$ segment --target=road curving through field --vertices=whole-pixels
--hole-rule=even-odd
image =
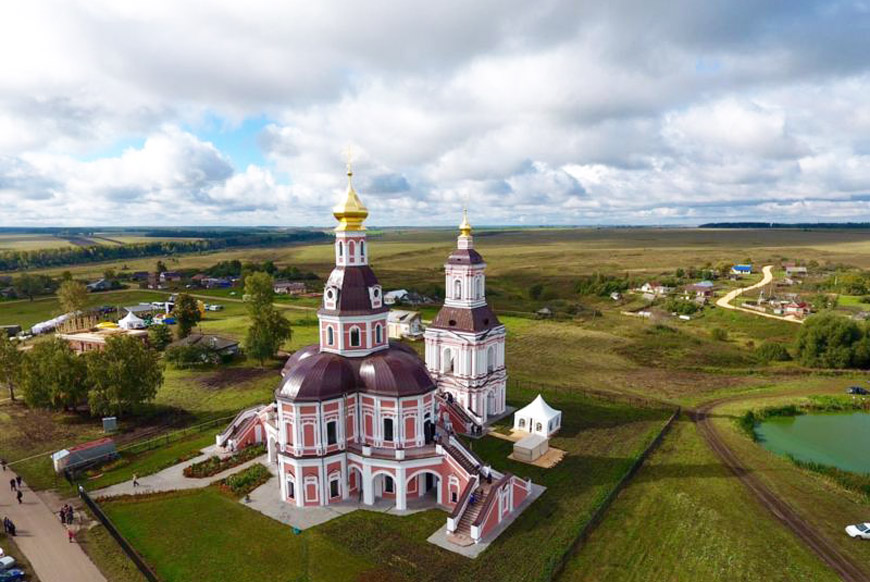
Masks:
[[[731,302],[745,292],[764,287],[772,282],[773,278],[773,265],[767,265],[762,268],[763,276],[761,281],[753,285],[733,290],[728,293],[716,301],[716,306],[727,309],[740,311],[752,314],[758,316],[801,324],[804,322],[793,317],[780,316],[772,314],[764,313],[734,305]]]

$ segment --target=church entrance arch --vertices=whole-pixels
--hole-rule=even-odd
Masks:
[[[406,490],[412,490],[416,489],[418,497],[427,497],[437,504],[442,504],[442,479],[440,474],[436,471],[432,469],[423,469],[408,477],[406,485]],[[416,488],[412,487],[412,482],[416,479]]]

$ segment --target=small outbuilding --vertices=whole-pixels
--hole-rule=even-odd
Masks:
[[[397,339],[409,338],[410,339],[418,339],[422,337],[424,330],[420,313],[415,311],[392,309],[388,314],[388,334],[390,338]]]
[[[66,469],[79,469],[116,458],[118,454],[113,439],[106,437],[97,440],[81,444],[58,451],[51,455],[54,469],[58,474]]]
[[[529,463],[532,463],[546,453],[549,449],[549,439],[543,435],[537,434],[531,434],[514,443],[513,450],[513,456],[516,460]]]
[[[561,412],[550,407],[544,400],[540,393],[532,402],[525,407],[514,413],[514,430],[518,430],[528,432],[532,434],[550,437],[561,428]]]

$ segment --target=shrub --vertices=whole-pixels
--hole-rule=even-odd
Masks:
[[[180,369],[189,368],[199,366],[207,366],[219,364],[221,360],[219,355],[206,347],[201,345],[183,345],[171,347],[166,349],[165,354],[166,361],[174,367]]]
[[[870,344],[863,342],[864,333],[857,323],[847,318],[829,313],[812,316],[807,319],[799,331],[796,342],[797,357],[804,366],[826,368],[847,368],[855,365],[870,366]],[[856,347],[858,351],[856,358]]]
[[[718,328],[712,328],[711,332],[711,338],[716,341],[723,341],[723,342],[728,340],[728,333],[725,329],[716,327]]]
[[[779,361],[788,361],[792,359],[790,354],[787,348],[784,344],[776,342],[765,342],[757,348],[756,352],[760,360],[764,362]]]
[[[230,492],[239,497],[246,495],[267,481],[272,475],[266,466],[258,463],[238,473],[229,476],[223,479],[218,483],[223,490]]]

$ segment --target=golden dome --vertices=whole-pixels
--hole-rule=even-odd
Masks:
[[[352,171],[349,163],[347,172],[348,180],[347,192],[343,201],[333,208],[333,213],[339,224],[335,229],[336,231],[359,230],[364,230],[363,221],[368,217],[368,211],[355,191],[351,183]]]
[[[463,218],[462,222],[459,226],[460,234],[467,237],[471,235],[472,228],[468,220],[467,215],[467,209],[463,209]]]

